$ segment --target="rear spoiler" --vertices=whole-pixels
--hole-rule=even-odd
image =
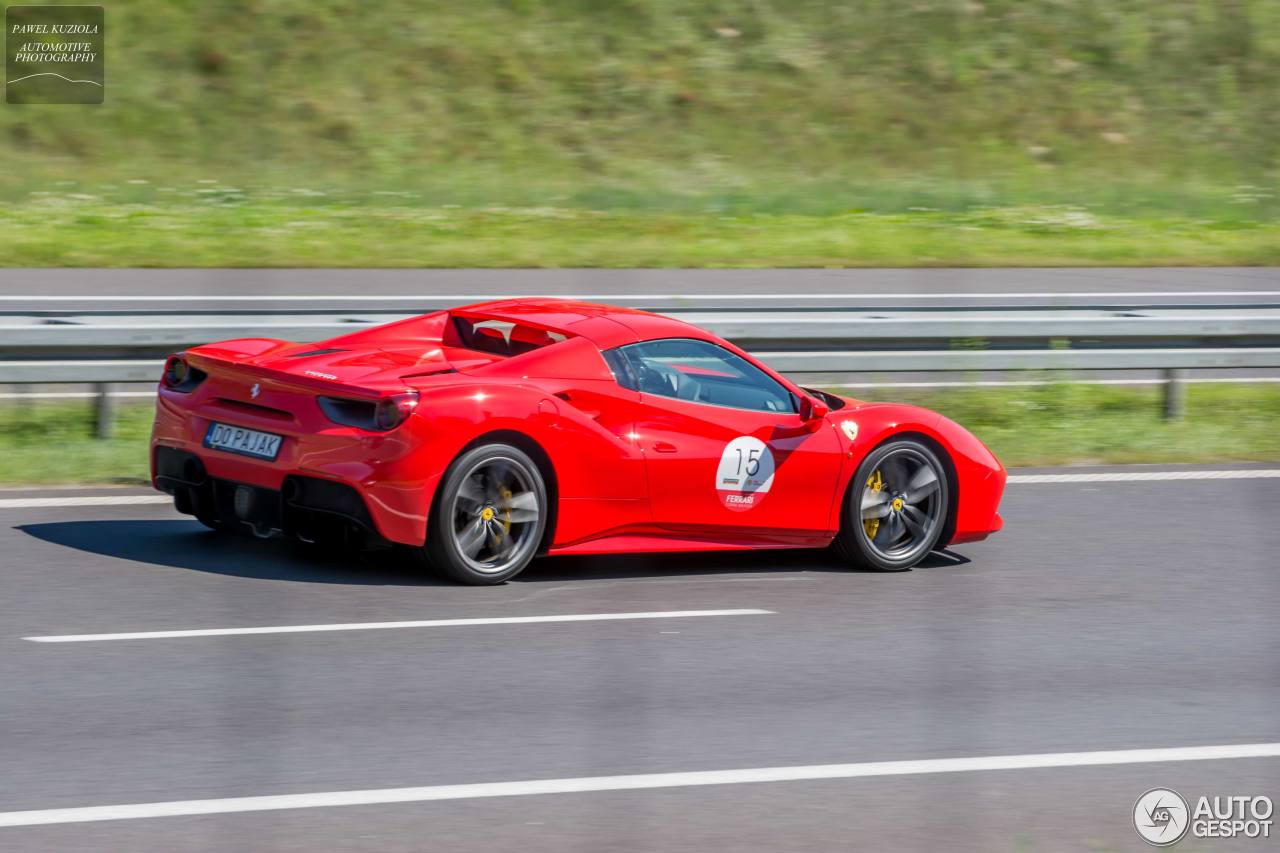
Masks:
[[[282,350],[302,346],[298,343],[269,339],[239,339],[192,348],[183,354],[190,364],[215,378],[262,379],[309,394],[328,396],[343,396],[377,400],[390,392],[404,390],[408,387],[376,388],[339,382],[336,376],[316,371],[310,377],[307,371],[291,372],[254,364],[249,360],[280,354]]]

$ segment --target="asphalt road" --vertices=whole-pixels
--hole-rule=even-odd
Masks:
[[[542,560],[515,583],[482,589],[437,584],[382,558],[308,554],[287,542],[221,539],[163,506],[0,507],[0,812],[164,801],[627,774],[1280,741],[1279,478],[1013,485],[1004,500],[1005,532],[905,574],[852,573],[823,555],[805,552]],[[470,799],[0,828],[4,851],[447,850],[1141,850],[1130,816],[1136,798],[1152,786],[1169,786],[1188,796],[1265,793],[1280,799],[1280,759],[1036,769]],[[703,609],[765,609],[771,614],[671,619],[492,625],[53,644],[26,642],[31,635]],[[1255,842],[1184,842],[1187,850],[1263,849]]]
[[[209,310],[332,309],[413,307],[430,308],[501,296],[528,295],[582,296],[660,310],[679,306],[691,296],[715,297],[708,309],[847,306],[865,308],[880,305],[934,307],[1014,304],[1018,306],[1245,305],[1280,304],[1280,268],[1040,268],[1032,269],[702,269],[374,270],[332,269],[0,269],[0,311],[11,312],[93,308],[99,310]]]

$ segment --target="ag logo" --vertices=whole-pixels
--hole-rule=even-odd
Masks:
[[[723,505],[730,510],[739,512],[751,509],[761,501],[772,486],[775,470],[774,458],[767,445],[759,439],[749,436],[741,436],[730,441],[725,447],[717,470],[715,487]]]
[[[1143,794],[1135,804],[1133,817],[1136,830],[1145,841],[1155,846],[1169,846],[1180,840],[1187,832],[1190,822],[1190,814],[1186,801],[1177,793],[1169,789],[1155,788]]]

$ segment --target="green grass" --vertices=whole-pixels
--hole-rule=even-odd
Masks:
[[[760,0],[747,4],[710,0],[483,0],[354,6],[329,0],[191,4],[141,0],[107,9],[107,102],[99,107],[10,105],[0,113],[0,265],[775,265],[1276,263],[1280,209],[1280,6],[1272,0],[1083,0]],[[1064,211],[1093,219],[1097,229],[1060,224]]]
[[[1187,417],[1174,423],[1162,420],[1157,388],[1057,384],[1039,387],[979,388],[928,392],[884,391],[875,398],[917,402],[942,412],[977,433],[1008,467],[1081,463],[1173,463],[1233,461],[1280,461],[1280,385],[1189,385]],[[34,402],[22,405],[10,402],[0,407],[0,484],[144,482],[147,476],[147,447],[152,414],[150,406],[132,403],[121,407],[116,438],[102,442],[94,438],[90,403]]]
[[[925,405],[964,425],[984,441],[1007,466],[1027,466],[1098,463],[1173,463],[1280,460],[1280,385],[1187,385],[1187,410],[1184,419],[1166,422],[1162,417],[1162,389],[1157,387],[1105,386],[1063,383],[1034,387],[930,390],[910,389],[882,392],[880,397]]]
[[[120,406],[115,435],[111,440],[99,440],[94,437],[93,405],[89,402],[10,401],[0,405],[0,484],[143,483],[149,476],[148,448],[153,414],[152,405],[130,404]]]
[[[14,266],[429,267],[742,267],[1134,265],[1264,265],[1280,263],[1280,222],[1219,222],[1184,219],[1132,220],[1097,216],[1078,209],[1042,207],[896,214],[852,213],[837,215],[598,212],[567,209],[489,209],[478,211],[401,207],[368,208],[337,204],[301,209],[277,202],[233,202],[180,207],[46,200],[43,204],[0,210],[0,255]]]

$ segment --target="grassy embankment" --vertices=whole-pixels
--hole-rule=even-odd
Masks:
[[[873,398],[907,400],[929,406],[962,423],[984,440],[1007,466],[1055,465],[1069,463],[1138,463],[1147,462],[1280,461],[1280,385],[1193,385],[1188,388],[1187,417],[1171,424],[1160,419],[1159,389],[1061,384],[1032,388],[981,388],[925,392],[881,391]],[[147,477],[147,443],[152,415],[149,405],[133,404],[122,407],[116,438],[106,441],[94,440],[90,403],[34,403],[23,406],[8,403],[0,407],[0,484],[142,482]]]
[[[1280,99],[1280,7],[1274,1],[1061,3],[1056,0],[821,0],[588,2],[507,0],[354,7],[329,0],[189,5],[146,0],[107,10],[107,103],[97,107],[9,105],[0,116],[0,265],[183,265],[522,266],[1280,263]]]

